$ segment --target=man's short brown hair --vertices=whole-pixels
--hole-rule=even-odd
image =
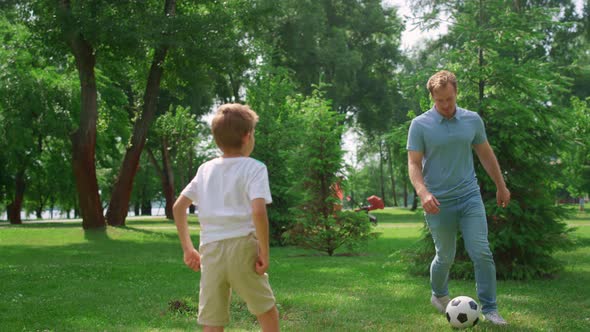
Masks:
[[[445,86],[450,83],[454,88],[457,92],[457,80],[455,75],[451,71],[443,70],[438,72],[431,76],[427,83],[427,87],[431,94],[436,90]]]
[[[240,149],[243,143],[242,138],[247,134],[253,131],[258,120],[258,115],[246,105],[238,104],[224,104],[219,107],[212,121],[211,130],[217,146],[221,149]]]

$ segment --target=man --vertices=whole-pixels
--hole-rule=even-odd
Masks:
[[[477,292],[485,318],[497,326],[508,324],[498,313],[496,301],[496,275],[495,264],[489,247],[486,215],[474,169],[472,149],[474,150],[489,176],[494,180],[497,190],[496,194],[498,206],[506,207],[509,203],[510,196],[494,153],[487,140],[483,122],[477,113],[460,108],[456,106],[457,82],[455,75],[448,71],[440,71],[430,78],[427,85],[434,103],[434,107],[414,119],[410,126],[407,145],[408,155],[409,176],[422,204],[426,220],[434,241],[436,253],[430,268],[430,278],[432,291],[431,302],[442,314],[450,300],[448,288],[448,279],[450,268],[455,258],[457,230],[461,230],[465,243],[465,247],[474,265]]]

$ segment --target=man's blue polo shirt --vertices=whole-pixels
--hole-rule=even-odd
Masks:
[[[446,119],[433,108],[413,119],[411,123],[408,135],[407,150],[421,152],[425,155],[422,162],[424,179],[427,189],[440,201],[446,201],[467,196],[479,190],[475,173],[473,160],[472,145],[484,143],[487,139],[483,122],[478,113],[457,107],[455,114],[451,119]]]

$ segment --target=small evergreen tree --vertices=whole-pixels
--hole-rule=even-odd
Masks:
[[[298,195],[298,203],[295,212],[296,216],[295,225],[287,234],[288,239],[298,246],[323,251],[331,255],[340,247],[347,244],[350,248],[366,243],[371,234],[371,226],[364,214],[350,211],[339,211],[340,203],[336,197],[334,186],[340,179],[337,174],[342,170],[343,156],[344,152],[341,148],[341,138],[344,128],[343,123],[343,117],[332,110],[330,102],[324,99],[321,91],[315,90],[311,97],[301,100],[292,100],[290,104],[299,111],[299,121],[301,144],[297,150],[292,152],[291,169],[296,176],[296,185],[293,189]]]
[[[295,95],[295,88],[288,71],[284,68],[274,68],[263,66],[247,87],[247,103],[259,116],[259,121],[256,127],[256,144],[252,157],[261,161],[267,166],[273,203],[268,206],[271,245],[284,245],[283,234],[292,227],[294,218],[291,208],[295,207],[296,202],[291,191],[295,181],[293,173],[289,171],[287,162],[300,143],[299,130],[296,126],[296,110],[289,105],[289,96]]]

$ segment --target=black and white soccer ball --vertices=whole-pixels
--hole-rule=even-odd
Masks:
[[[446,308],[446,315],[447,319],[452,326],[456,328],[468,328],[476,325],[479,321],[481,313],[479,304],[472,298],[465,296],[459,296],[452,299],[448,304]]]

